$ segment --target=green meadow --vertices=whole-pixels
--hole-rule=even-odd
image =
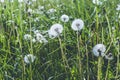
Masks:
[[[0,80],[120,80],[120,0],[0,0]]]

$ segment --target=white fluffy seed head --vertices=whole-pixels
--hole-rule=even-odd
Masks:
[[[24,37],[25,40],[29,40],[33,37],[29,34],[25,34]]]
[[[54,26],[53,24],[48,32],[50,38],[54,38],[58,36],[62,33],[63,29],[63,26],[60,24],[54,24]]]
[[[98,44],[94,46],[93,49],[93,54],[98,57],[99,56],[103,56],[101,57],[105,56],[105,53],[106,49],[105,45],[101,44]]]
[[[100,5],[102,5],[102,2],[98,0],[92,0],[93,4]]]
[[[80,31],[82,28],[83,30],[84,24],[83,20],[79,19],[75,19],[72,23],[72,25],[71,26],[74,31]]]
[[[68,22],[69,20],[69,16],[65,14],[63,14],[60,18],[62,22]]]
[[[28,63],[33,63],[36,57],[32,54],[27,54],[29,55],[25,55],[24,60],[25,63],[30,64]]]

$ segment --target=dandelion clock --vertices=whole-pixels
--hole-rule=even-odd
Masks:
[[[48,32],[48,33],[50,37],[50,38],[54,38],[59,36],[62,32],[63,30],[63,26],[60,24],[55,24],[53,25],[52,25],[49,31]]]
[[[27,54],[29,55],[25,55],[24,60],[25,63],[30,64],[28,63],[33,63],[36,57],[32,54]]]
[[[79,19],[75,19],[72,23],[71,28],[75,31],[80,31],[82,28],[83,30],[84,24],[83,20]]]
[[[62,22],[68,22],[69,20],[69,16],[65,14],[63,14],[60,19],[61,19]]]
[[[106,49],[105,45],[101,44],[98,44],[94,46],[93,49],[93,54],[98,57],[99,56],[103,56],[101,57],[105,56],[105,53]]]

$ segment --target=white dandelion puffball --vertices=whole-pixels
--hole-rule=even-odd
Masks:
[[[36,35],[36,41],[40,42],[41,43],[47,43],[48,42],[45,37],[41,34],[39,33],[34,34]]]
[[[116,10],[119,11],[120,9],[120,4],[118,4]]]
[[[72,25],[71,26],[74,31],[80,31],[82,28],[83,30],[84,24],[83,20],[79,19],[75,19],[72,23]]]
[[[93,54],[98,57],[99,56],[103,56],[101,57],[105,56],[105,53],[106,49],[105,45],[101,44],[98,44],[94,46],[93,49]]]
[[[33,63],[36,57],[32,54],[27,54],[29,55],[25,55],[24,60],[25,63],[30,64],[28,63]]]
[[[93,4],[100,5],[102,5],[102,2],[98,0],[92,0]]]
[[[64,14],[63,14],[60,19],[61,19],[62,22],[68,22],[69,20],[69,16]]]
[[[60,24],[54,24],[54,26],[53,24],[48,32],[50,38],[54,37],[52,38],[54,38],[58,36],[62,33],[63,29],[63,26]]]
[[[25,40],[29,40],[33,37],[29,34],[25,34],[24,37]]]

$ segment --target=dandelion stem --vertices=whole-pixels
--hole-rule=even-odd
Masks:
[[[80,47],[79,38],[82,36],[79,36],[79,32],[77,30],[77,42],[78,52],[77,56],[78,58],[78,63],[79,71],[79,75],[81,79],[82,80],[82,71],[81,58],[80,51]]]
[[[63,62],[65,67],[67,67],[69,67],[68,62],[64,53],[62,45],[62,42],[59,36],[58,36],[60,47],[62,56]],[[66,68],[65,69],[65,70],[67,73]]]
[[[86,49],[87,61],[87,80],[89,80],[89,59],[87,47],[87,43],[86,45]]]
[[[30,80],[34,80],[32,78],[32,64],[30,64]]]
[[[97,76],[97,80],[101,80],[101,78],[102,72],[101,74],[102,62],[101,64],[102,57],[100,55],[98,58],[98,71]]]
[[[105,80],[108,80],[108,76],[109,70],[108,72],[110,64],[110,63],[109,59],[108,62],[106,73]]]
[[[120,57],[119,47],[120,49],[119,44],[117,49],[118,49],[117,59],[117,63],[116,72],[116,80],[118,77],[120,64],[119,60],[120,61],[119,55]]]

